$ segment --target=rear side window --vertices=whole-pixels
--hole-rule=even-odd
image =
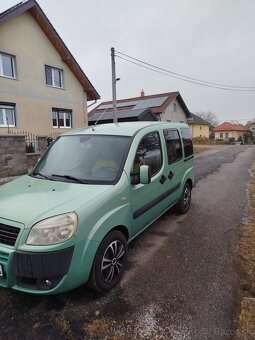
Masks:
[[[143,137],[138,146],[133,165],[132,173],[136,174],[133,179],[133,184],[139,183],[138,173],[141,165],[146,165],[150,166],[151,176],[155,175],[161,169],[162,165],[162,153],[160,139],[158,132],[152,132]]]
[[[169,129],[165,129],[164,131],[164,135],[166,143],[167,149],[168,159],[168,163],[170,164],[175,162],[181,159],[182,157],[182,151],[180,138],[179,133],[177,130]]]
[[[185,158],[189,157],[189,156],[193,155],[193,150],[192,137],[189,128],[182,128],[180,129],[181,133],[181,136],[183,140],[184,148],[184,154]]]

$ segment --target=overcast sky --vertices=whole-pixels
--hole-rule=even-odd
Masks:
[[[230,85],[255,87],[255,0],[247,0],[123,0],[38,0],[39,4],[100,95],[102,101],[111,100],[111,66],[110,51],[111,47],[120,52],[154,65],[177,73],[211,82]],[[211,111],[217,115],[219,121],[235,119],[242,123],[255,117],[255,91],[244,92],[228,91],[192,84],[145,69],[120,59],[116,57],[116,74],[122,79],[117,82],[117,99],[139,96],[142,88],[146,95],[175,91],[179,91],[190,112]],[[0,13],[19,2],[14,0],[0,0]]]

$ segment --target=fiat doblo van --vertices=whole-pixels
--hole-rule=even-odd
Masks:
[[[119,281],[125,268],[128,250],[127,244],[172,206],[176,205],[180,213],[187,213],[191,204],[191,191],[194,184],[193,167],[193,147],[188,125],[180,123],[152,122],[134,122],[130,123],[107,124],[67,131],[53,143],[30,173],[0,187],[0,286],[12,288],[20,291],[38,294],[52,294],[64,292],[86,283],[91,287],[101,292],[111,290]]]

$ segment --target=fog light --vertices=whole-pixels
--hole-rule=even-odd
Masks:
[[[51,288],[53,284],[52,283],[51,281],[46,279],[45,281],[45,285],[49,288]]]

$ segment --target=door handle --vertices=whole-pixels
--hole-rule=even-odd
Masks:
[[[163,174],[160,179],[160,183],[163,184],[164,184],[164,183],[167,179]]]
[[[174,174],[171,170],[168,175],[168,178],[171,180],[173,178]]]

